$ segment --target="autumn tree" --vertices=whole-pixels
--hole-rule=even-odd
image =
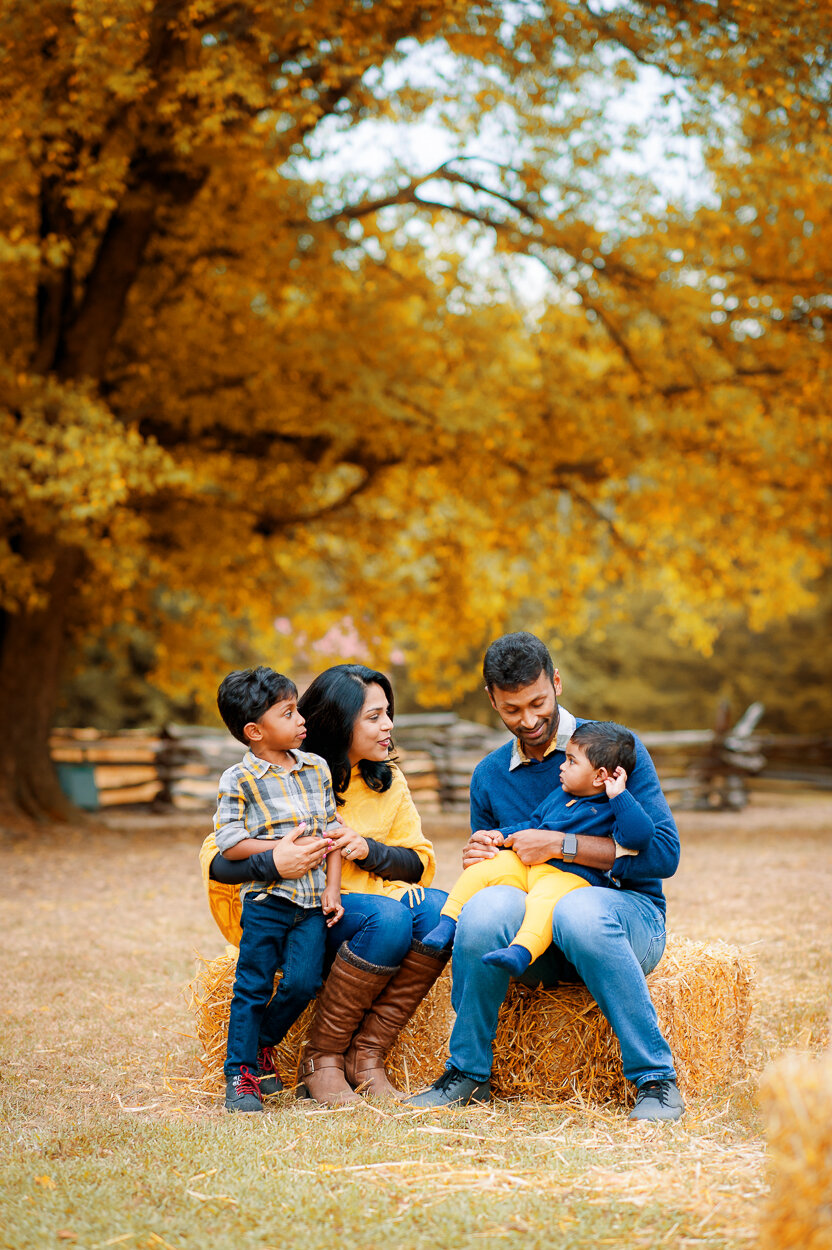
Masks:
[[[61,670],[78,640],[136,620],[157,635],[157,680],[170,690],[212,690],[229,639],[244,639],[290,666],[292,641],[273,632],[277,615],[311,639],[351,612],[380,664],[399,646],[428,698],[451,697],[464,679],[463,656],[519,616],[533,629],[580,632],[593,612],[624,613],[634,587],[660,596],[655,626],[707,649],[730,606],[759,623],[805,605],[828,555],[820,512],[827,482],[823,451],[828,353],[828,16],[805,3],[638,4],[410,2],[224,3],[220,0],[0,0],[0,92],[9,121],[0,137],[2,220],[0,570],[0,695],[8,729],[0,749],[0,790],[32,812],[62,810],[46,747]],[[661,71],[671,123],[703,145],[708,170],[696,202],[669,203],[666,190],[624,172],[619,151],[640,139],[616,126],[613,102],[651,66]],[[313,179],[301,162],[373,118],[405,122],[438,117],[460,146],[430,170],[392,167],[372,184],[355,170],[339,184]],[[547,308],[537,322],[500,275],[520,257],[553,275]],[[435,72],[417,83],[401,71],[416,47],[430,48]],[[464,253],[478,239],[494,244],[494,266],[471,276]]]

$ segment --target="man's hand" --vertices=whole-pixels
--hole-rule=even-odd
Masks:
[[[340,828],[338,832],[331,835],[331,848],[340,852],[342,859],[354,862],[364,859],[369,853],[369,847],[366,839],[339,819]]]
[[[536,829],[523,829],[506,837],[504,845],[511,848],[526,866],[532,866],[542,864],[553,858],[559,858],[562,847],[563,833]]]
[[[323,913],[326,918],[326,927],[332,927],[343,917],[344,910],[341,900],[339,888],[327,886],[323,892],[321,899],[322,909]]]
[[[275,868],[282,878],[290,880],[300,878],[312,869],[320,866],[326,855],[332,848],[331,839],[305,836],[306,822],[302,822],[280,839],[276,840],[272,851]]]
[[[612,798],[621,793],[625,790],[628,777],[627,772],[619,765],[614,771],[612,775],[608,774],[604,779],[604,784],[606,791],[608,797]]]
[[[462,859],[463,869],[478,863],[493,858],[504,845],[502,836],[499,830],[478,830],[472,834],[469,840],[462,849]]]

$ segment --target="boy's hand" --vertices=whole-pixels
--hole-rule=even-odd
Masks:
[[[323,913],[326,918],[326,926],[331,927],[337,923],[342,917],[344,913],[344,909],[341,903],[340,890],[333,887],[327,886],[323,892],[321,900]]]
[[[305,837],[306,822],[302,822],[283,837],[276,840],[272,853],[275,867],[282,878],[290,880],[299,878],[322,863],[326,855],[332,848],[332,842],[327,838]]]
[[[472,834],[469,840],[462,849],[462,860],[463,868],[493,858],[503,846],[503,838],[499,830],[478,830]]]
[[[604,784],[606,791],[608,797],[612,798],[621,793],[625,790],[628,774],[621,766],[618,766],[612,775],[607,775],[604,779]]]

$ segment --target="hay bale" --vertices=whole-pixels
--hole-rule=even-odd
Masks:
[[[442,1068],[448,1054],[447,1044],[453,1022],[450,1000],[450,971],[447,967],[411,1020],[401,1032],[386,1064],[388,1076],[397,1088],[406,1092],[414,1091],[431,1082]],[[207,960],[198,955],[198,972],[190,987],[190,1005],[202,1051],[199,1060],[205,1072],[204,1088],[219,1091],[224,1087],[223,1066],[226,1050],[229,1013],[238,951],[229,945],[225,954],[213,960]],[[310,1005],[275,1050],[276,1066],[284,1084],[291,1088],[295,1083],[299,1060],[312,1016],[313,1005]],[[275,987],[281,977],[277,974]]]
[[[537,1098],[555,1102],[578,1094],[589,1101],[632,1101],[633,1092],[623,1075],[618,1041],[588,991],[580,986],[561,986],[554,990],[532,990],[513,982],[501,1011],[494,1047],[493,1091],[499,1096]],[[705,943],[670,937],[661,964],[647,979],[661,1028],[673,1055],[680,1087],[687,1095],[705,1091],[715,1082],[734,1080],[747,1070],[744,1048],[751,1008],[752,964],[737,948],[721,942]]]
[[[555,990],[531,990],[513,982],[499,1018],[492,1086],[497,1097],[524,1097],[554,1102],[580,1095],[591,1102],[624,1101],[633,1094],[622,1074],[619,1044],[586,988],[566,985]],[[681,1088],[691,1095],[717,1082],[736,1078],[745,1071],[744,1044],[751,1007],[752,964],[735,948],[722,943],[700,943],[671,938],[661,964],[647,979],[663,1032],[673,1053]],[[454,1019],[450,1001],[450,974],[446,969],[400,1036],[385,1065],[391,1081],[401,1090],[416,1090],[436,1079],[448,1055],[448,1040]],[[201,1046],[207,1088],[220,1089],[237,952],[229,946],[226,954],[212,961],[203,960],[191,988],[191,1005]],[[311,1005],[276,1050],[276,1064],[285,1085],[293,1086],[312,1011]]]
[[[832,1245],[832,1051],[818,1058],[794,1054],[784,1056],[768,1067],[761,1078],[760,1099],[766,1123],[770,1193],[760,1231],[761,1250],[829,1250]]]

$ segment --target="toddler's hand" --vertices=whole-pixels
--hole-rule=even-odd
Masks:
[[[333,927],[342,917],[344,912],[339,889],[327,886],[323,892],[321,901],[323,914],[326,918],[326,927]]]
[[[610,798],[622,793],[625,789],[628,775],[622,766],[618,766],[612,775],[608,775],[604,780],[604,784],[607,795]]]

